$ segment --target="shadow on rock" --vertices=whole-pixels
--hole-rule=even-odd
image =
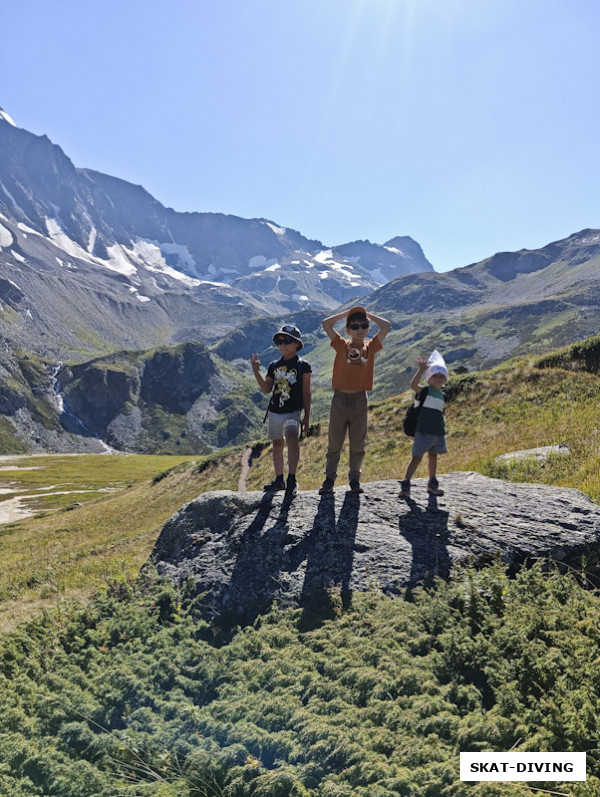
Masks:
[[[360,503],[358,495],[347,493],[336,521],[335,499],[333,495],[321,496],[310,530],[300,533],[297,527],[290,529],[288,519],[291,506],[296,499],[284,499],[275,518],[269,501],[264,499],[255,518],[238,540],[236,558],[231,577],[221,596],[221,603],[245,623],[253,622],[259,614],[267,611],[275,600],[281,605],[310,605],[317,614],[331,603],[332,590],[338,591],[347,604],[351,594],[350,587]],[[249,597],[243,605],[240,598],[243,594]]]
[[[438,506],[435,498],[426,500],[426,479],[415,480],[415,495],[426,501],[399,501],[396,484],[388,481],[370,483],[364,495],[346,493],[339,487],[330,495],[319,496],[316,490],[303,492],[289,499],[278,493],[211,491],[184,505],[164,526],[150,558],[160,575],[180,585],[192,578],[196,594],[201,596],[203,611],[236,624],[251,622],[274,604],[305,608],[305,623],[338,613],[355,592],[377,589],[389,596],[405,596],[407,587],[429,582],[433,577],[447,578],[467,563],[480,568],[499,557],[512,572],[527,562],[542,558],[560,563],[563,568],[580,566],[582,556],[596,564],[600,543],[600,507],[577,490],[504,482],[471,472],[444,474],[445,495]]]
[[[284,565],[284,551],[289,542],[287,519],[293,498],[285,496],[274,520],[271,513],[275,493],[264,493],[256,515],[241,537],[236,542],[236,557],[230,579],[221,596],[221,602],[225,608],[224,615],[231,613],[245,622],[253,622],[258,615],[269,609],[273,600],[282,595],[282,569]],[[255,596],[262,596],[259,601]]]
[[[343,606],[349,605],[351,598],[350,582],[352,574],[360,505],[359,495],[348,492],[345,496],[337,521],[335,515],[335,499],[333,493],[322,496],[312,529],[307,538],[301,542],[291,554],[298,567],[305,565],[304,579],[300,600],[304,610],[300,623],[302,631],[317,627],[322,622],[335,616],[340,607],[336,602],[339,594]]]
[[[401,536],[405,538],[411,546],[412,552],[412,559],[409,586],[430,582],[434,577],[447,578],[450,572],[450,558],[447,548],[447,541],[449,533],[448,524],[449,512],[438,509],[436,496],[429,496],[427,509],[423,510],[413,499],[405,500],[410,511],[399,516],[399,528]]]

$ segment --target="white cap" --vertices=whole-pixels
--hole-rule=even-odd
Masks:
[[[426,380],[428,381],[435,373],[443,373],[448,379],[449,373],[446,364],[441,354],[437,350],[433,350],[428,359],[427,362]]]

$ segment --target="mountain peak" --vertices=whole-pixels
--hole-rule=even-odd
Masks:
[[[14,121],[10,116],[9,114],[4,111],[2,107],[0,107],[0,120],[4,121],[13,126],[13,127],[17,127],[16,123]]]

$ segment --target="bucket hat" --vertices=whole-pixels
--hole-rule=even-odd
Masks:
[[[295,340],[299,343],[298,350],[299,351],[303,348],[303,344],[301,338],[301,334],[299,330],[296,326],[289,324],[283,324],[280,328],[273,336],[273,342],[275,342],[276,338],[281,335],[289,336]]]

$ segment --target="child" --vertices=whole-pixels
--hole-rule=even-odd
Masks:
[[[448,378],[448,370],[442,357],[435,349],[428,359],[421,357],[417,358],[418,369],[411,382],[411,388],[415,391],[417,400],[423,388],[419,383],[420,378],[426,370],[427,392],[419,412],[411,459],[401,484],[400,498],[410,499],[411,479],[427,451],[428,457],[429,479],[426,491],[434,496],[442,496],[444,491],[440,489],[436,476],[437,466],[437,456],[447,452],[445,437],[444,406],[445,399],[442,389]]]
[[[311,365],[298,357],[298,353],[303,347],[300,330],[292,325],[283,325],[273,337],[273,341],[278,348],[281,355],[279,359],[270,363],[265,378],[260,375],[261,364],[257,354],[252,354],[251,361],[253,372],[260,389],[265,393],[272,393],[267,411],[268,425],[268,436],[273,442],[273,463],[275,471],[275,480],[263,486],[265,491],[285,490],[291,496],[296,495],[297,491],[296,473],[299,457],[300,410],[304,407],[304,416],[302,422],[302,430],[308,432],[311,403]],[[288,471],[287,484],[284,480],[284,447],[286,442],[288,451]]]
[[[347,429],[349,440],[349,480],[351,492],[363,493],[360,483],[361,466],[365,455],[367,427],[367,391],[372,391],[375,354],[382,349],[382,344],[390,328],[390,322],[367,312],[363,307],[357,306],[348,311],[326,318],[322,323],[336,353],[333,367],[332,386],[334,390],[330,412],[329,437],[325,471],[326,477],[319,491],[323,494],[332,492],[337,474],[337,468]],[[346,329],[349,339],[341,336],[334,330],[334,325],[346,315]],[[372,339],[366,340],[370,327],[369,319],[378,325],[379,331]]]

